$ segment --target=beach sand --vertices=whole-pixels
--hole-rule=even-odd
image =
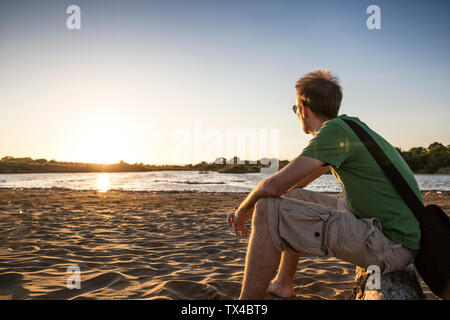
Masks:
[[[243,277],[245,256],[248,239],[234,236],[226,222],[226,215],[234,206],[245,198],[246,194],[146,192],[116,191],[99,192],[95,191],[76,191],[64,189],[0,189],[0,299],[238,299]],[[337,259],[304,258],[300,260],[294,283],[297,296],[293,299],[346,299],[350,296],[353,285],[355,266]],[[448,214],[450,210],[450,192],[429,192],[424,194],[425,202],[439,204]],[[80,269],[80,289],[67,289],[67,281],[73,285],[67,268],[74,265]],[[436,298],[422,282],[423,289],[430,300]],[[277,299],[270,294],[269,299]]]

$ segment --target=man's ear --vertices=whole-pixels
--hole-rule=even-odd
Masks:
[[[301,107],[301,113],[304,119],[305,118],[309,117],[310,110],[308,106],[302,104]]]

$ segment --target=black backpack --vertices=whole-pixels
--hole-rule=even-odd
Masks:
[[[421,231],[420,249],[414,261],[415,267],[422,278],[434,294],[443,299],[450,300],[450,219],[441,208],[436,205],[428,205],[426,208],[381,148],[364,128],[357,123],[347,119],[342,120],[347,123],[363,143],[402,198],[418,220]]]

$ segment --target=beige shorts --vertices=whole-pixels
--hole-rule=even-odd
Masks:
[[[376,218],[364,219],[358,218],[347,209],[344,199],[336,198],[320,193],[297,188],[292,190],[281,197],[273,198],[267,198],[267,208],[270,234],[275,247],[281,252],[286,250],[298,253],[302,256],[336,257],[364,268],[374,264],[379,267],[382,273],[386,273],[402,269],[415,259],[410,250],[392,241],[383,235],[380,221]]]

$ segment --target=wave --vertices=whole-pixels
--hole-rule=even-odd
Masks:
[[[225,184],[225,182],[220,182],[222,181],[216,182],[204,182],[188,181],[174,181],[174,183],[187,184],[197,185],[208,184]]]
[[[174,180],[162,179],[155,179],[157,180],[153,180],[153,182],[164,182],[182,184],[196,185],[211,184],[226,184],[225,182],[219,181],[187,181]],[[243,180],[242,182],[244,182]]]

